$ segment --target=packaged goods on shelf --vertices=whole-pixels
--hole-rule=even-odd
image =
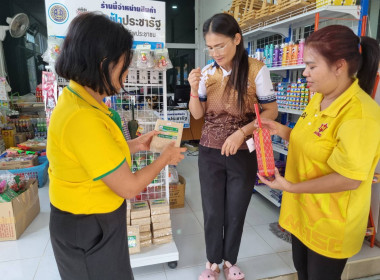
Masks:
[[[170,220],[170,214],[162,214],[160,215],[155,215],[151,216],[152,223],[158,223],[165,222],[169,220]]]
[[[153,238],[153,244],[162,244],[169,243],[173,240],[172,235],[168,235],[168,236],[159,237],[157,238]]]
[[[171,226],[171,220],[166,220],[168,221],[154,223],[152,224],[152,228],[153,230],[157,230],[166,228],[170,228]]]
[[[150,218],[151,217],[144,217],[146,218],[131,219],[131,225],[149,225],[151,221]]]
[[[167,121],[159,119],[156,121],[155,130],[160,132],[159,133],[159,134],[154,136],[152,139],[150,146],[150,151],[160,153],[164,148],[167,145],[173,141],[175,141],[175,146],[179,148],[182,137],[183,127],[183,123],[178,123],[171,121]]]
[[[150,223],[148,224],[140,225],[140,232],[146,232],[151,230],[151,225]]]
[[[151,231],[148,231],[144,232],[140,232],[140,243],[141,241],[150,240],[152,237],[152,233]]]
[[[140,248],[144,248],[148,247],[152,245],[152,239],[147,239],[149,240],[140,241]]]
[[[140,251],[140,231],[139,226],[131,226],[127,227],[127,235],[128,241],[129,253],[132,254],[139,253]]]
[[[12,157],[4,157],[0,158],[0,170],[18,169],[31,167],[39,165],[38,164],[38,156],[36,155],[31,155],[23,154],[25,155],[21,155]]]
[[[304,79],[298,79],[297,83],[281,83],[275,84],[275,92],[277,100],[278,106],[279,108],[297,110],[303,111],[306,107],[308,105],[309,101],[310,92]]]
[[[165,229],[154,230],[153,233],[153,237],[156,238],[172,235],[172,228],[163,228]]]
[[[149,204],[151,212],[151,215],[169,214],[170,212],[170,208],[166,198],[162,198],[158,199],[153,199],[149,200]]]
[[[138,219],[143,218],[150,217],[150,209],[148,203],[145,201],[141,201],[137,202],[132,202],[131,205],[131,219]]]

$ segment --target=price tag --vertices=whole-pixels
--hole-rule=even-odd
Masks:
[[[255,149],[255,144],[253,138],[250,138],[250,139],[246,141],[246,143],[251,154]]]

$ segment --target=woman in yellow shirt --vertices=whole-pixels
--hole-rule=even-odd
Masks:
[[[184,148],[176,148],[171,143],[153,163],[135,173],[131,173],[131,153],[148,150],[155,131],[126,142],[122,132],[120,117],[115,111],[109,109],[102,101],[107,96],[118,94],[126,78],[131,60],[131,51],[133,39],[131,33],[120,24],[113,22],[100,13],[84,13],[74,18],[70,25],[56,65],[57,74],[71,81],[61,95],[51,118],[48,134],[47,154],[50,164],[49,171],[50,181],[49,192],[51,204],[50,231],[52,245],[61,278],[69,280],[98,279],[133,279],[129,258],[126,228],[126,207],[125,198],[132,198],[142,191],[159,173],[168,164],[176,164],[183,159]]]
[[[293,261],[300,280],[311,279],[315,280],[340,279],[347,259],[360,251],[366,231],[371,197],[371,184],[375,168],[380,156],[380,109],[376,102],[371,99],[370,95],[373,89],[379,61],[379,45],[373,38],[356,36],[352,30],[345,26],[333,25],[314,32],[306,41],[304,57],[306,68],[303,73],[312,92],[317,92],[301,116],[293,130],[274,121],[264,120],[263,124],[270,129],[272,134],[276,134],[289,141],[289,147],[285,178],[281,177],[277,170],[273,182],[259,176],[269,187],[284,190],[279,223],[292,234]]]

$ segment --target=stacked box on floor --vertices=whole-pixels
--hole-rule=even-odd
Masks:
[[[146,232],[150,232],[150,211],[148,203],[145,201],[140,201],[138,202],[132,202],[131,205],[131,225],[133,226],[137,226],[139,229],[139,247],[140,249],[141,235],[145,240],[146,238]]]
[[[161,244],[168,243],[172,241],[172,232],[170,216],[170,209],[169,204],[165,197],[161,199],[153,199],[149,200],[151,211],[151,215],[153,235],[153,244]]]

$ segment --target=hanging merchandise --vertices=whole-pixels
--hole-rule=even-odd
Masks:
[[[297,55],[298,59],[297,64],[302,64],[304,63],[303,60],[304,47],[305,43],[305,39],[301,39],[299,43],[298,50],[298,57]]]
[[[131,119],[128,123],[129,136],[130,134],[131,139],[133,139],[137,138],[137,132],[139,127],[138,123],[135,119],[135,104],[131,99],[131,105],[132,117],[132,121]]]
[[[262,126],[259,112],[259,108],[258,103],[254,104],[255,110],[256,115],[259,126],[253,133],[256,150],[258,165],[258,171],[260,175],[265,177],[269,179],[274,175],[274,171],[275,167],[274,160],[272,143],[270,133],[268,129],[262,128]]]
[[[166,48],[162,49],[156,49],[154,52],[155,64],[155,68],[158,70],[165,70],[173,68],[173,66],[170,59],[169,58],[168,49]]]
[[[153,68],[155,64],[154,65],[154,60],[151,54],[151,46],[147,44],[143,44],[145,45],[137,45],[136,50],[136,67],[140,69],[146,69]]]
[[[63,42],[63,40],[62,38],[52,37],[48,37],[48,47],[44,54],[42,56],[43,60],[48,63],[52,70],[54,74],[55,72],[55,66],[54,68],[57,59],[60,53],[60,49]]]
[[[57,103],[57,85],[56,76],[51,72],[47,72],[43,71],[42,76],[42,91],[43,99],[45,107],[46,115],[46,121],[48,127],[50,119],[53,110]]]

